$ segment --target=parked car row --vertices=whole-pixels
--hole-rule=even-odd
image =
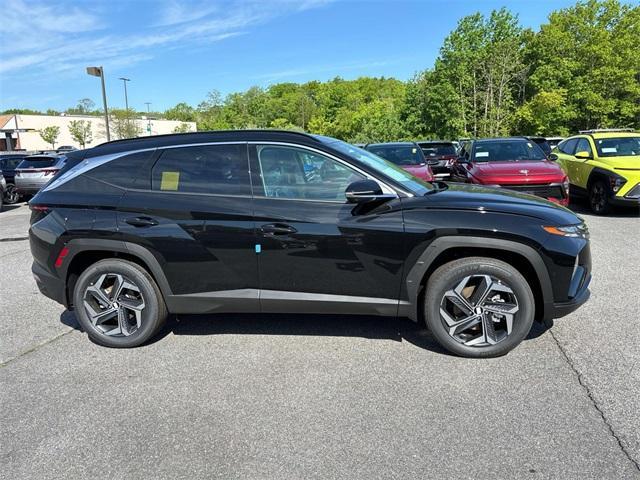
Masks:
[[[0,154],[0,176],[4,177],[5,186],[2,191],[2,197],[3,203],[14,204],[23,197],[37,193],[65,164],[66,158],[65,154],[54,152],[44,152],[32,155],[23,152]]]
[[[640,205],[640,134],[628,129],[583,130],[578,135],[563,139],[559,137],[548,138],[535,136],[479,139],[462,139],[458,142],[446,141],[426,141],[362,145],[365,149],[388,160],[424,180],[438,179],[508,189],[541,197],[564,206],[569,204],[570,194],[576,197],[587,197],[592,211],[597,214],[606,214],[612,205]]]

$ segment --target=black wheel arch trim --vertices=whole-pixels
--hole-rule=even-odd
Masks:
[[[542,292],[542,300],[544,311],[540,317],[544,319],[553,317],[553,293],[549,274],[545,264],[539,253],[533,247],[517,242],[508,240],[480,237],[458,236],[438,237],[426,248],[408,273],[406,279],[406,284],[409,302],[401,314],[417,322],[420,317],[419,309],[421,304],[419,297],[424,277],[427,272],[439,255],[452,248],[480,248],[498,250],[518,254],[528,260],[534,269]]]
[[[100,252],[116,252],[126,254],[138,258],[147,268],[156,281],[165,299],[172,294],[171,288],[165,275],[156,257],[146,248],[138,244],[119,240],[103,239],[71,239],[66,245],[69,249],[69,256],[66,258],[64,270],[60,272],[60,278],[66,282],[68,274],[68,268],[78,254],[91,251]]]
[[[594,167],[589,174],[589,177],[587,181],[587,186],[586,190],[589,191],[591,184],[598,178],[602,179],[603,177],[607,179],[612,178],[616,179],[619,178],[627,181],[627,179],[621,175],[609,170],[604,169],[600,167]],[[609,185],[607,185],[610,194],[613,193],[609,187]]]

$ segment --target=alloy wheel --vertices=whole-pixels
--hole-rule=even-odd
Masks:
[[[518,301],[512,288],[501,280],[489,275],[477,274],[466,277],[453,288],[444,293],[440,306],[440,317],[449,335],[458,342],[467,346],[478,347],[484,347],[496,344],[506,339],[512,332],[515,319],[519,309]]]
[[[19,194],[16,189],[15,185],[12,184],[8,184],[6,190],[4,198],[5,203],[8,204],[16,204],[19,199]]]
[[[106,273],[98,276],[96,280],[86,287],[83,297],[84,308],[94,328],[99,332],[108,336],[130,336],[140,329],[142,320],[142,313],[145,307],[145,302],[140,289],[135,283],[125,276],[117,273]]]
[[[598,182],[593,185],[591,192],[591,197],[590,199],[592,208],[595,212],[599,212],[605,209],[606,203],[606,197],[607,193],[603,184]]]

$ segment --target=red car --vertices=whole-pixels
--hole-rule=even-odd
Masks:
[[[481,185],[506,188],[524,193],[536,195],[565,206],[569,204],[569,181],[567,176],[556,162],[557,158],[556,154],[545,155],[544,151],[533,141],[523,137],[511,137],[474,140],[466,144],[462,150],[452,169],[452,179]]]
[[[430,182],[434,180],[433,173],[422,150],[416,143],[410,142],[397,142],[393,143],[367,144],[364,148],[374,154],[397,165],[410,173],[419,179]]]

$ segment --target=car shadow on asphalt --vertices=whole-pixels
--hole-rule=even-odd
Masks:
[[[632,206],[613,206],[608,214],[602,216],[602,217],[621,218],[631,218],[640,217],[640,208]],[[572,199],[569,207],[574,213],[582,215],[582,214],[598,216],[592,212],[586,199]]]
[[[21,204],[15,204],[11,205],[7,204],[3,204],[2,208],[0,212],[3,213],[18,209],[19,208],[23,205]]]
[[[377,340],[405,341],[420,348],[439,354],[452,355],[438,344],[427,329],[406,318],[351,315],[285,314],[237,314],[187,315],[171,316],[161,331],[142,347],[156,343],[170,334],[178,336],[185,335],[195,336],[204,335],[263,335],[353,337]],[[74,313],[67,310],[59,317],[62,323],[75,329],[82,331]],[[541,323],[535,321],[526,340],[534,339],[544,334],[549,329]]]

